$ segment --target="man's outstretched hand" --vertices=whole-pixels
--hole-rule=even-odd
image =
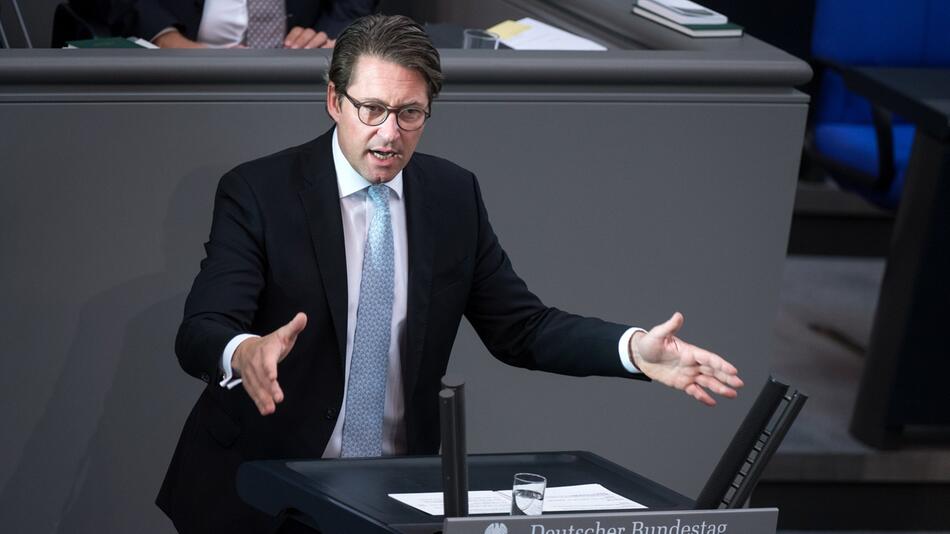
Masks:
[[[294,346],[298,335],[306,327],[307,319],[305,313],[298,313],[290,322],[266,336],[246,339],[236,349],[232,357],[232,368],[240,374],[245,389],[262,415],[268,415],[274,412],[277,404],[283,401],[284,395],[277,379],[277,364],[284,359]]]
[[[710,392],[729,398],[735,398],[737,394],[735,389],[743,386],[743,381],[738,377],[736,368],[718,355],[685,342],[675,335],[684,323],[684,316],[677,311],[668,321],[653,328],[647,333],[637,332],[630,339],[630,352],[634,365],[653,380],[682,391],[709,406],[717,404]]]

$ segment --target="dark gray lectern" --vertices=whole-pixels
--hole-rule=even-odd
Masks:
[[[237,485],[240,496],[251,505],[271,515],[284,514],[325,534],[359,533],[364,534],[388,533],[431,534],[442,530],[444,517],[429,515],[390,498],[389,493],[440,492],[441,457],[435,456],[389,458],[295,461],[260,461],[244,463],[238,472]],[[469,490],[493,490],[510,488],[514,473],[528,471],[546,475],[550,487],[597,483],[616,493],[645,505],[651,510],[686,510],[694,507],[691,499],[589,452],[563,452],[469,455]]]

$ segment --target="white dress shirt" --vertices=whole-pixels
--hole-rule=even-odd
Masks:
[[[205,0],[202,14],[197,35],[197,41],[215,48],[232,47],[243,43],[248,24],[247,0]]]
[[[334,429],[322,458],[339,458],[341,448],[342,430],[345,419],[345,404],[354,339],[365,243],[374,209],[366,190],[372,184],[356,172],[345,158],[339,146],[336,129],[332,137],[332,152],[337,177],[343,226],[347,272],[347,318],[344,401]],[[397,455],[406,453],[403,389],[400,356],[405,346],[408,285],[408,261],[405,204],[403,193],[403,175],[401,171],[387,184],[390,190],[389,201],[394,243],[394,297],[384,413],[382,450],[384,455]],[[224,349],[221,362],[223,377],[220,383],[223,387],[233,388],[241,382],[241,378],[235,378],[230,364],[234,352],[239,344],[254,334],[240,334],[231,340]],[[638,331],[645,331],[639,328],[629,328],[618,341],[618,351],[622,365],[631,373],[640,372],[630,361],[628,345],[631,336]]]
[[[230,48],[242,44],[244,41],[248,25],[247,0],[205,0],[197,34],[196,41],[204,44],[211,48]],[[151,37],[151,41],[166,33],[177,30],[173,27],[167,27]]]

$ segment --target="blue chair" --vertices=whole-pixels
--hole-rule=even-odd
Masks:
[[[812,124],[806,143],[806,153],[844,188],[855,192],[882,208],[895,210],[899,202],[915,131],[913,126],[846,89],[839,72],[849,66],[950,66],[950,0],[816,0],[812,37],[812,52],[821,77],[813,111]]]

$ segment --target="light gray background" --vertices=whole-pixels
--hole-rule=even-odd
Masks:
[[[448,85],[419,148],[451,159],[478,173],[494,226],[518,271],[547,303],[576,312],[651,327],[679,309],[687,316],[684,338],[718,351],[737,363],[750,386],[741,399],[711,410],[660,386],[616,379],[573,379],[509,368],[490,358],[466,325],[460,333],[450,368],[467,379],[471,452],[588,449],[692,497],[696,495],[768,373],[769,346],[788,231],[806,107],[805,97],[786,88],[673,86],[656,83],[611,88],[550,83],[527,86]],[[214,186],[222,173],[238,163],[314,137],[328,128],[320,87],[271,94],[234,85],[193,92],[187,87],[96,90],[74,94],[67,88],[0,86],[0,229],[0,320],[4,353],[0,370],[0,417],[6,423],[0,444],[0,523],[17,532],[169,532],[171,526],[152,503],[186,414],[204,384],[184,375],[173,356],[174,334],[208,234]]]

